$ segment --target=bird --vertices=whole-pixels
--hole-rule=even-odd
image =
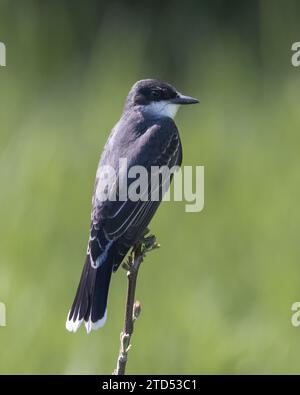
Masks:
[[[87,251],[84,265],[75,298],[67,316],[66,329],[71,332],[76,332],[84,321],[87,333],[102,327],[106,321],[108,293],[112,273],[116,271],[126,256],[145,232],[159,205],[163,196],[159,194],[159,199],[151,200],[150,195],[150,188],[146,189],[147,199],[116,199],[100,199],[106,181],[100,172],[105,166],[109,166],[116,171],[115,186],[121,184],[127,175],[120,171],[119,164],[120,158],[126,158],[128,168],[135,166],[143,166],[149,174],[151,166],[180,166],[182,162],[182,146],[179,134],[174,119],[180,105],[185,105],[199,103],[197,99],[184,95],[178,91],[170,84],[156,79],[145,79],[137,81],[132,87],[126,99],[121,117],[112,130],[101,154],[97,172],[92,201],[91,223]]]

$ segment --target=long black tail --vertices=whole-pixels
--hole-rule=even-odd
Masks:
[[[86,258],[85,264],[82,272],[81,277],[73,304],[67,318],[66,325],[67,331],[76,332],[83,320],[85,323],[86,329],[88,333],[93,329],[97,329],[104,325],[106,318],[106,310],[109,286],[112,272],[112,264],[110,259],[106,259],[99,268],[93,268],[90,261],[90,255],[88,254]]]

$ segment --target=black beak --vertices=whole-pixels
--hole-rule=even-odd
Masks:
[[[175,104],[185,105],[188,104],[194,104],[199,103],[199,100],[196,99],[192,97],[186,96],[180,93],[178,93],[178,94],[175,98],[171,99],[171,102]]]

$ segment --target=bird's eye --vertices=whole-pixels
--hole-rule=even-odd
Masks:
[[[160,91],[156,90],[153,90],[151,93],[152,98],[159,98],[160,96]]]

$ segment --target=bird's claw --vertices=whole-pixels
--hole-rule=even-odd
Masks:
[[[160,243],[157,243],[156,238],[155,236],[150,234],[150,235],[146,237],[146,235],[150,232],[148,228],[147,227],[142,236],[139,240],[134,246],[130,254],[126,260],[122,264],[122,268],[126,270],[129,273],[131,269],[134,261],[134,257],[138,254],[143,256],[141,257],[143,257],[149,252],[160,247]]]
[[[157,242],[156,238],[154,235],[150,235],[146,237],[144,237],[141,241],[141,248],[143,255],[144,255],[149,252],[160,247],[160,246]]]

